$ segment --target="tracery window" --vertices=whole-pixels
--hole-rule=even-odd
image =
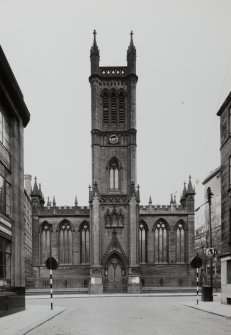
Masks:
[[[59,262],[62,264],[72,264],[72,238],[73,240],[72,233],[72,226],[70,222],[66,220],[62,222],[61,222],[59,226]]]
[[[112,124],[116,124],[117,122],[117,100],[116,93],[113,91],[111,94],[111,122]]]
[[[139,244],[140,262],[143,263],[147,263],[147,239],[148,229],[145,223],[146,222],[141,221],[139,225]]]
[[[89,226],[88,222],[85,221],[81,224],[80,229],[80,263],[88,263],[90,262],[89,253],[89,249],[90,245],[89,241],[90,237]]]
[[[183,223],[179,222],[176,229],[176,262],[185,262],[185,233]]]
[[[162,220],[159,220],[156,225],[154,231],[154,251],[155,249],[154,259],[156,263],[161,263],[168,262],[168,234],[167,223]]]
[[[103,100],[103,123],[106,124],[108,123],[109,119],[109,101],[108,92],[104,92],[102,100]]]
[[[50,247],[51,243],[51,239],[52,225],[46,221],[42,223],[41,228],[40,242],[41,248],[41,256],[40,258],[41,264],[44,264],[49,257],[50,257],[51,249]]]
[[[122,92],[120,92],[119,97],[119,123],[122,124],[125,122],[125,100],[124,93]]]
[[[115,157],[110,161],[109,166],[109,174],[110,186],[110,190],[118,190],[119,188],[119,164],[118,160]]]
[[[103,124],[122,125],[125,123],[125,93],[121,90],[119,93],[114,90],[113,90],[109,93],[108,91],[104,91],[102,95],[102,110],[103,110],[102,114]]]

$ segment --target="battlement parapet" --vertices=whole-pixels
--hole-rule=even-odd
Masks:
[[[157,214],[157,212],[165,213],[167,212],[171,213],[178,212],[187,212],[187,209],[182,207],[182,205],[180,204],[174,204],[173,206],[171,205],[140,205],[140,214]]]
[[[40,214],[45,215],[88,215],[90,214],[90,210],[88,206],[45,206],[39,210]]]

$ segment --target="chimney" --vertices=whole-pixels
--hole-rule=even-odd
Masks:
[[[32,176],[28,174],[24,175],[24,187],[26,191],[28,196],[30,197],[31,196],[32,188],[31,181],[32,183]]]

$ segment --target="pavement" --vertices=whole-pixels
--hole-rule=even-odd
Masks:
[[[61,314],[66,310],[68,310],[68,307],[59,306],[60,299],[68,298],[77,299],[83,299],[104,298],[104,302],[108,298],[122,297],[126,298],[133,297],[137,298],[160,297],[160,295],[156,294],[128,295],[130,294],[106,295],[79,295],[59,295],[54,297],[54,308],[52,312],[50,309],[50,304],[46,301],[42,302],[42,299],[49,299],[49,297],[30,296],[26,298],[27,304],[25,311],[16,313],[11,315],[0,318],[0,333],[4,335],[25,335],[34,330],[36,334],[37,328],[43,325],[47,322]],[[215,296],[213,302],[201,302],[199,296],[199,305],[196,304],[196,295],[195,298],[195,302],[188,296],[192,296],[192,294],[185,294],[185,302],[177,303],[182,306],[199,310],[227,318],[231,318],[231,306],[227,305],[221,304],[219,295]],[[166,299],[170,294],[163,295]],[[171,294],[172,298],[177,294]],[[39,328],[38,331],[40,333]]]
[[[65,311],[66,309],[60,306],[56,307],[52,310],[50,310],[50,305],[27,305],[25,311],[20,312],[16,313],[6,316],[0,318],[0,333],[3,335],[25,335],[34,329],[44,324]]]

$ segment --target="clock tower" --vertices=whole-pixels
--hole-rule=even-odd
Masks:
[[[100,55],[96,40],[96,33],[94,30],[94,38],[90,53],[91,65],[91,74],[89,78],[91,89],[91,126],[92,148],[92,186],[89,193],[90,211],[90,234],[91,238],[90,263],[91,268],[89,289],[90,293],[115,292],[140,292],[140,274],[138,260],[138,230],[139,208],[139,192],[136,187],[136,86],[138,78],[136,74],[136,51],[133,41],[133,33],[131,32],[130,44],[127,51],[127,66],[99,66]]]

